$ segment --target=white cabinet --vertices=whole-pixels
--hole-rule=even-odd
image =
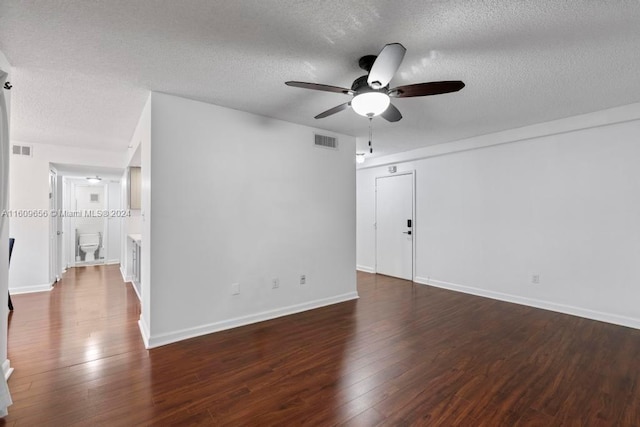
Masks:
[[[141,247],[139,242],[135,241],[132,250],[132,265],[133,269],[132,280],[136,288],[140,289],[141,277]]]
[[[128,254],[127,273],[140,299],[141,297],[141,269],[142,247],[141,234],[129,234],[127,241]]]

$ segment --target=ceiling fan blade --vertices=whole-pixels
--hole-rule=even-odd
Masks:
[[[389,90],[389,96],[399,98],[424,96],[441,94],[455,92],[460,90],[466,86],[462,81],[441,81],[435,82],[421,83],[397,87]]]
[[[374,89],[379,89],[388,85],[399,67],[404,57],[406,50],[399,42],[385,45],[373,64],[369,73],[367,81],[370,87]]]
[[[344,110],[348,108],[349,107],[351,103],[347,102],[348,103],[341,104],[337,106],[323,112],[314,117],[316,118],[314,119],[319,119],[324,118]]]
[[[351,93],[349,89],[328,85],[311,83],[294,81],[288,81],[284,83],[289,86],[302,88],[323,91],[339,93],[347,94]]]
[[[402,119],[402,115],[398,109],[392,104],[390,104],[387,108],[381,115],[383,118],[390,122],[396,122]]]

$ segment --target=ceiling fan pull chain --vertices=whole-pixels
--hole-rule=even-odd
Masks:
[[[372,117],[369,117],[369,149],[371,155],[373,153],[372,142]]]

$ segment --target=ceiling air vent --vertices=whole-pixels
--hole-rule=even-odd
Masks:
[[[315,137],[314,144],[317,148],[318,147],[333,149],[337,149],[337,142],[338,144],[337,138],[332,137],[324,135],[316,134],[314,134]]]
[[[27,145],[19,146],[21,145],[12,145],[12,153],[13,155],[17,155],[32,156],[32,147]]]

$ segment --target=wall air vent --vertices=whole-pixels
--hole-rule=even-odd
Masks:
[[[338,142],[336,138],[329,136],[317,134],[314,134],[315,139],[314,140],[314,144],[316,147],[327,148],[337,150]]]
[[[31,157],[32,155],[32,147],[27,145],[12,145],[12,154],[15,155],[22,155]]]

